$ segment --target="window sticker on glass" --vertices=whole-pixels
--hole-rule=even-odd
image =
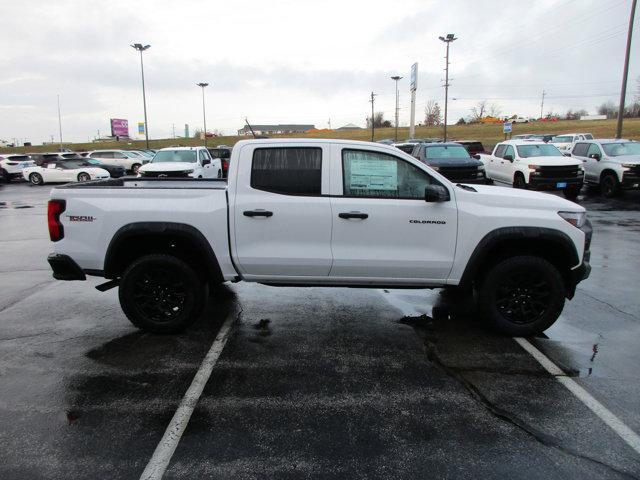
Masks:
[[[351,160],[351,170],[349,180],[349,185],[350,189],[385,190],[397,190],[398,179],[397,168],[397,163],[393,161],[368,158],[359,159],[355,158]]]

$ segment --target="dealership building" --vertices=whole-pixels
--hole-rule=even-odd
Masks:
[[[255,134],[264,135],[275,134],[279,134],[302,133],[308,130],[316,128],[315,126],[310,124],[276,124],[272,125],[259,125],[245,126],[241,129],[238,130],[238,135],[251,135],[251,128]]]

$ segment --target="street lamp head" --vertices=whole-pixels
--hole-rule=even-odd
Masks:
[[[141,52],[151,47],[149,46],[151,45],[144,45],[144,46],[140,43],[136,43],[130,46],[140,52]]]
[[[203,88],[208,86],[210,84],[208,83],[200,82],[202,83],[197,83],[196,85],[201,87]]]
[[[454,34],[447,34],[446,37],[440,36],[439,37],[440,40],[446,43],[449,43],[457,39]]]
[[[392,76],[391,79],[397,81],[403,78],[402,76]]]

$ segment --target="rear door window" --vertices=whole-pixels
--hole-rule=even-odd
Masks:
[[[278,148],[256,148],[253,154],[250,184],[252,188],[269,192],[288,195],[321,195],[322,149],[315,147],[280,147]]]
[[[585,143],[576,143],[572,151],[572,155],[586,157],[589,144]]]

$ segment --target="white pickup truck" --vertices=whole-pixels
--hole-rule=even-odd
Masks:
[[[127,178],[63,186],[52,190],[48,208],[48,225],[54,251],[48,259],[57,280],[84,280],[88,274],[109,279],[99,290],[118,286],[121,308],[136,327],[155,332],[178,332],[201,315],[208,289],[224,282],[248,281],[277,286],[308,286],[410,288],[456,287],[477,293],[479,312],[497,331],[512,335],[528,335],[545,330],[560,316],[566,298],[573,297],[577,283],[588,276],[591,228],[583,207],[552,195],[490,186],[453,184],[423,163],[390,145],[343,140],[275,139],[239,141],[233,149],[228,180]]]

